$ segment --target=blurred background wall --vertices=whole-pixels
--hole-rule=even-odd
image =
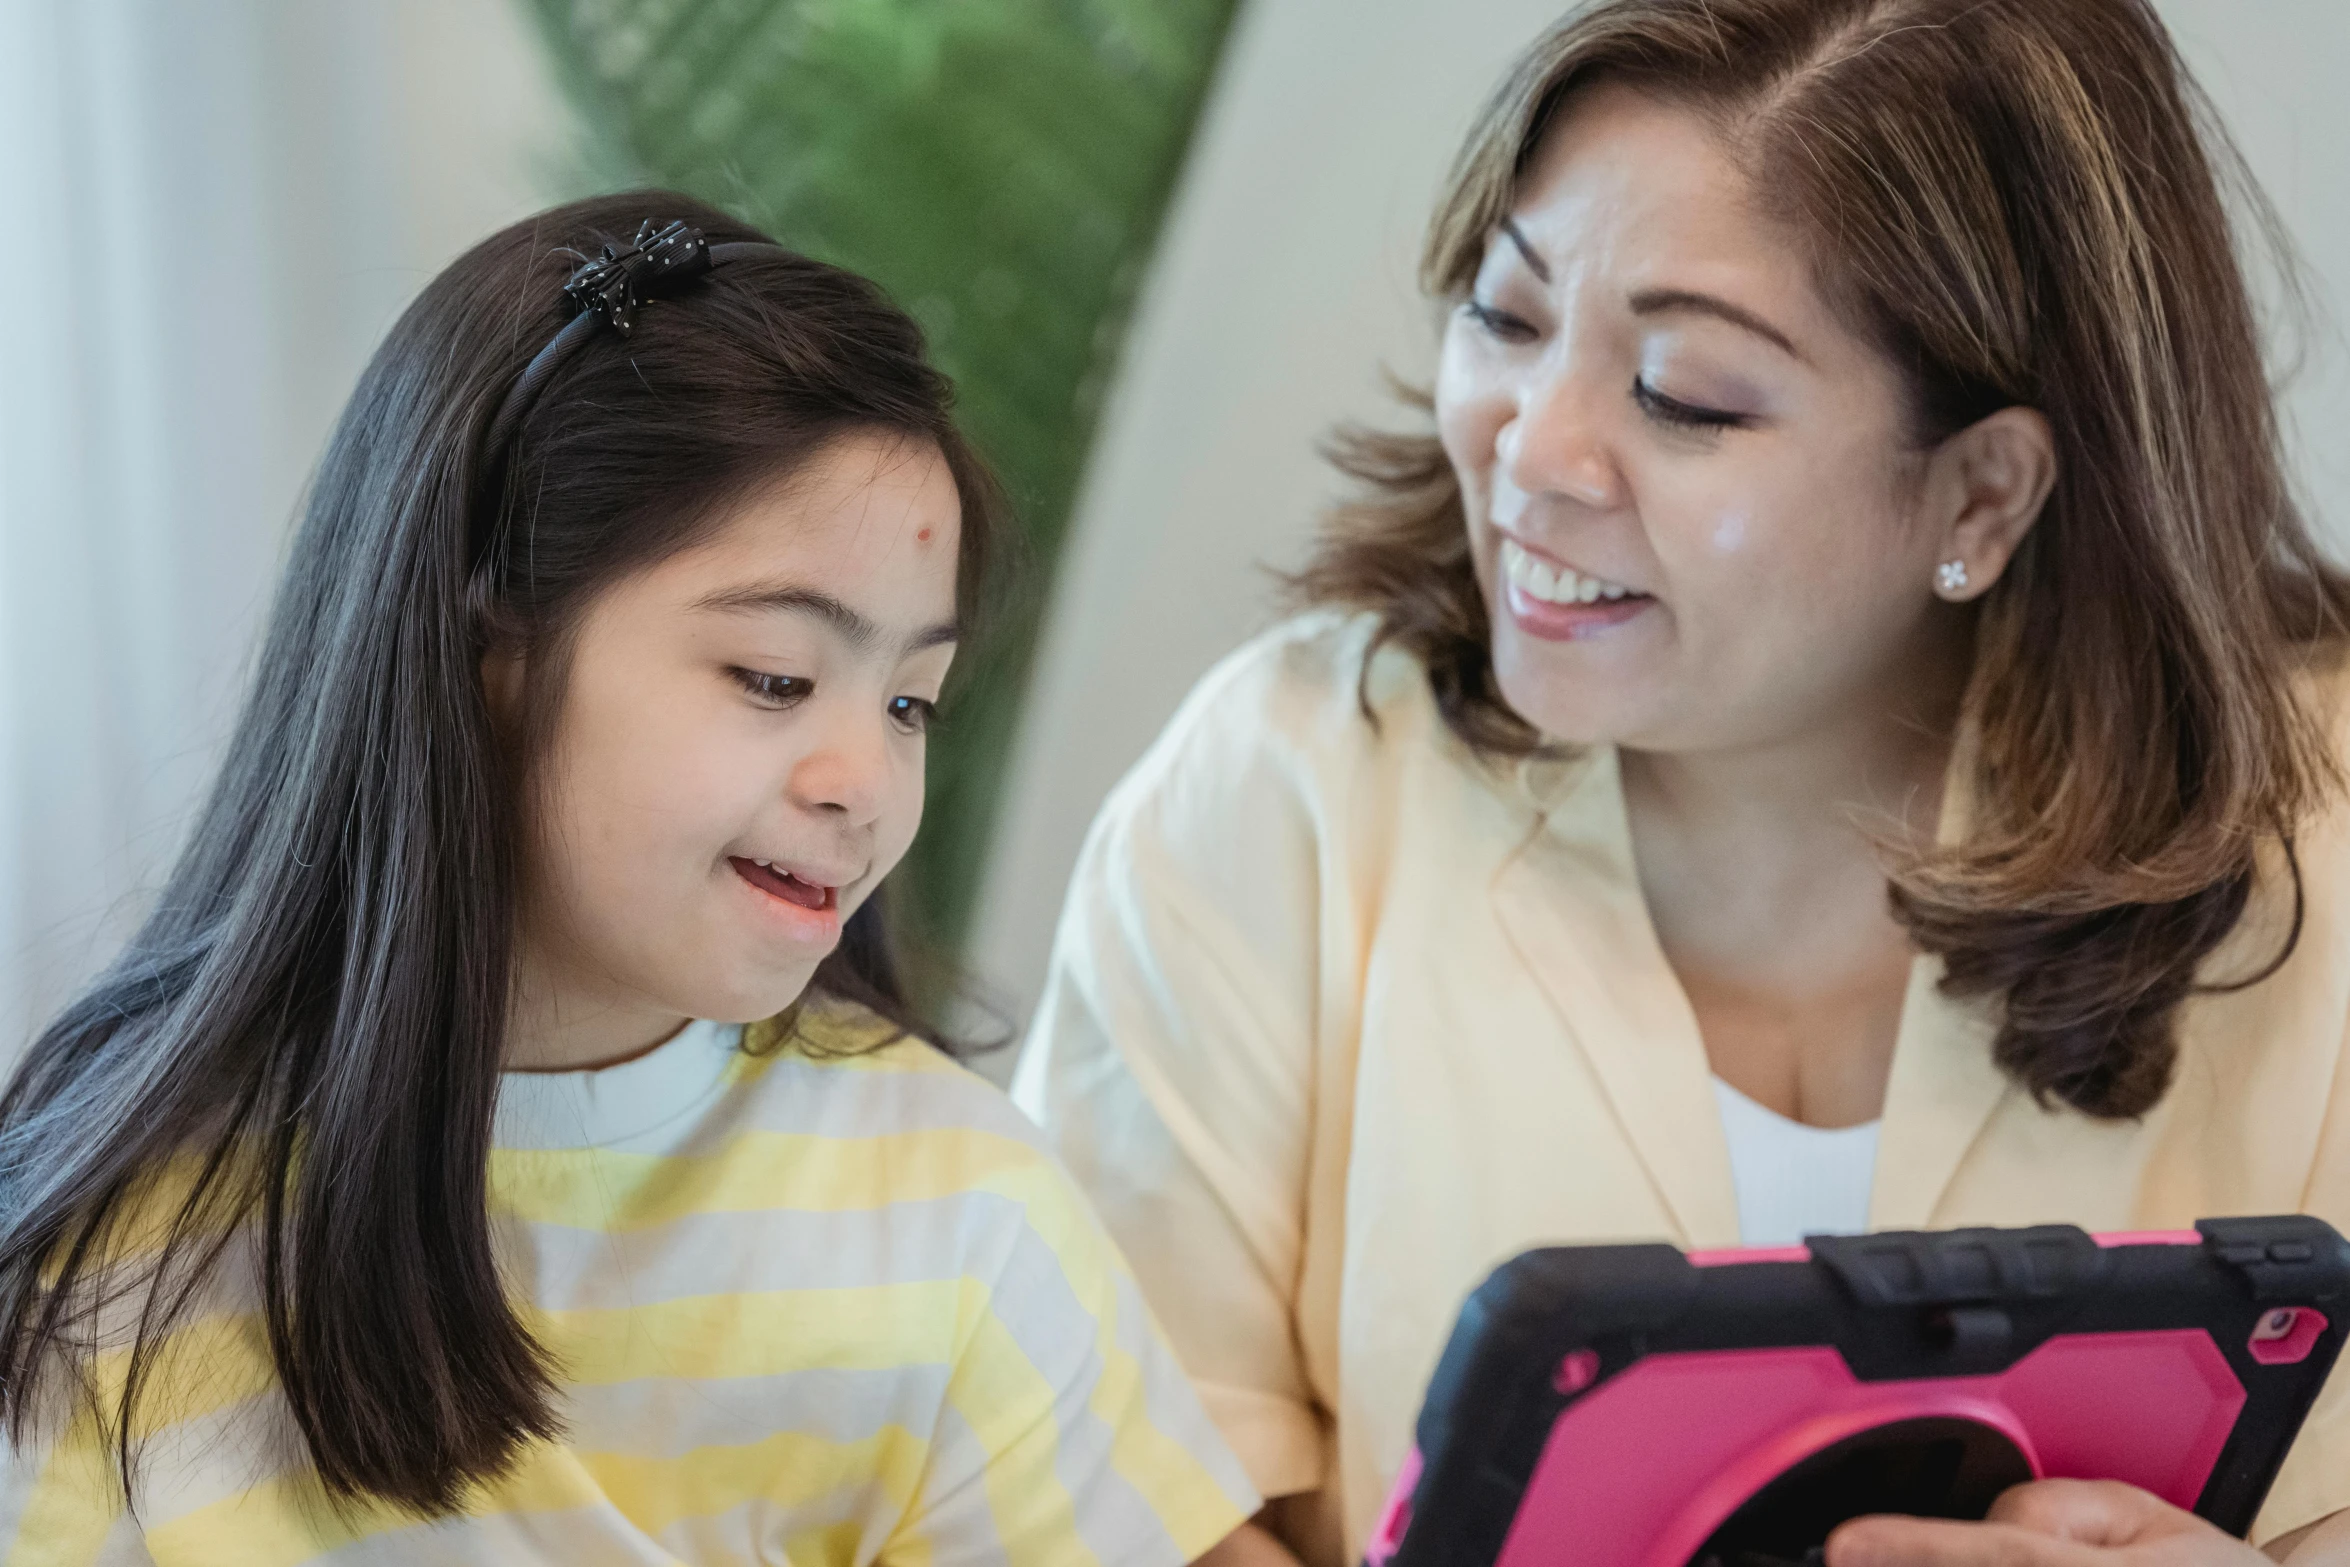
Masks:
[[[887,281],[929,324],[1020,484],[1050,577],[950,743],[922,905],[1014,1013],[1034,995],[1064,880],[1092,809],[1203,668],[1274,613],[1269,568],[1293,562],[1331,488],[1312,446],[1334,419],[1389,416],[1380,373],[1422,374],[1434,333],[1411,280],[1420,221],[1458,137],[1502,63],[1556,13],[1556,0],[928,0],[924,0],[0,0],[0,270],[10,314],[0,338],[0,1059],[105,955],[160,874],[216,753],[303,478],[366,352],[417,287],[470,240],[548,201],[633,179],[677,182]],[[2337,540],[2350,542],[2350,133],[2335,84],[2350,68],[2350,8],[2337,0],[2159,0],[2303,249],[2327,315],[2288,394],[2307,489]]]
[[[0,341],[0,1060],[119,940],[164,869],[228,724],[300,488],[361,365],[402,305],[465,244],[537,206],[572,153],[572,123],[527,16],[498,0],[0,0],[0,297],[8,300]]]

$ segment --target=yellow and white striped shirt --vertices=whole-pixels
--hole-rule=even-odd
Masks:
[[[340,1516],[323,1504],[273,1389],[260,1321],[248,1310],[213,1308],[178,1329],[165,1382],[144,1396],[135,1521],[86,1422],[19,1453],[0,1443],[0,1563],[7,1567],[291,1567],[295,1564],[711,1564],[1176,1567],[1197,1557],[1253,1511],[1257,1498],[1210,1426],[1110,1241],[1026,1122],[988,1085],[911,1039],[853,1056],[824,1054],[874,1038],[869,1015],[811,1008],[801,1032],[816,1047],[742,1051],[739,1029],[698,1022],[644,1058],[596,1072],[508,1076],[501,1090],[490,1184],[502,1258],[534,1332],[561,1367],[564,1440],[531,1448],[511,1476],[481,1490],[460,1516],[425,1522],[384,1508]],[[253,1298],[228,1268],[218,1293]]]

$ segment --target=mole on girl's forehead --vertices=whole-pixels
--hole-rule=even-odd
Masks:
[[[918,531],[917,540],[922,543],[928,543],[933,539],[934,531],[931,527],[925,526]]]

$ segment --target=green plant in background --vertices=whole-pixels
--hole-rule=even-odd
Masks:
[[[653,182],[685,190],[764,227],[795,249],[874,277],[924,323],[937,359],[959,384],[965,423],[1005,477],[1027,536],[1031,587],[969,673],[932,745],[928,817],[900,879],[899,911],[923,947],[951,953],[964,936],[1034,648],[1041,588],[1060,549],[1108,374],[1236,0],[528,0],[588,131],[596,183]]]

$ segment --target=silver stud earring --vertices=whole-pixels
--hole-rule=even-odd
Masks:
[[[1953,560],[1942,563],[1936,570],[1936,588],[1944,595],[1954,595],[1965,590],[1969,584],[1969,576],[1965,563],[1959,560]]]

